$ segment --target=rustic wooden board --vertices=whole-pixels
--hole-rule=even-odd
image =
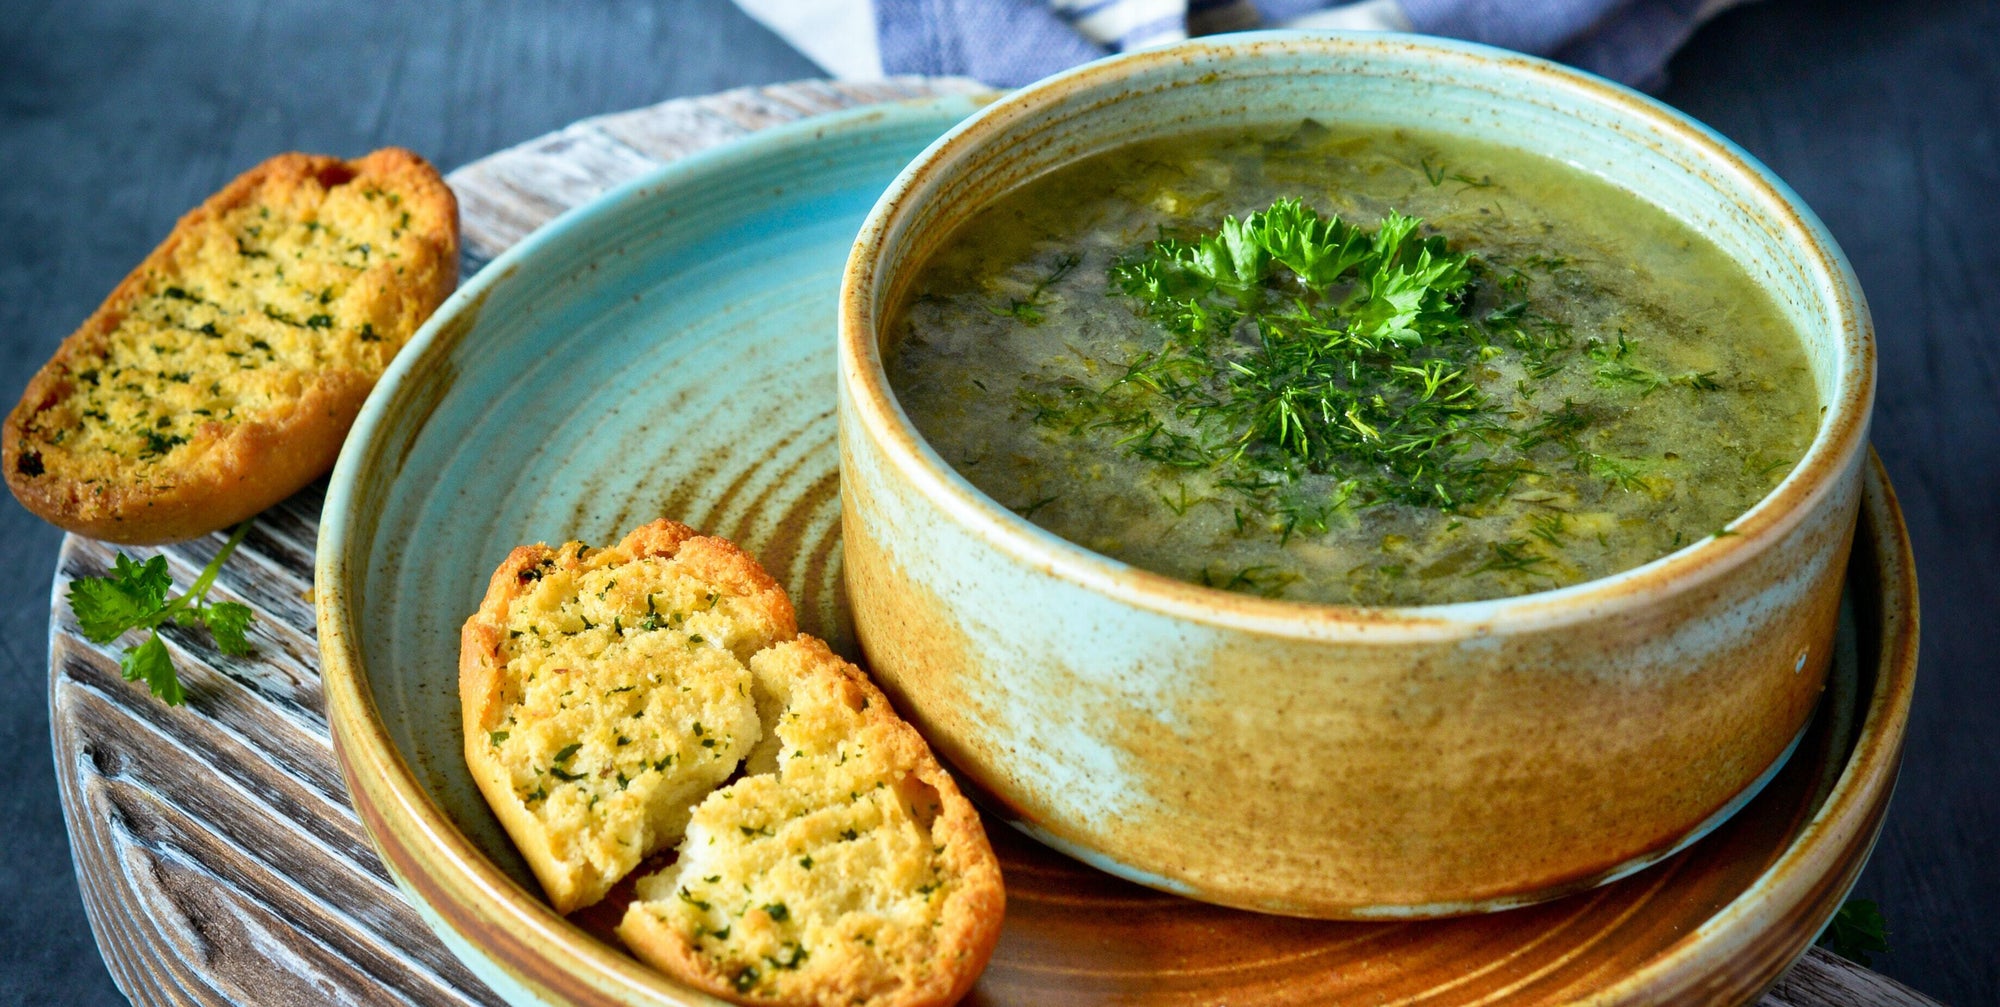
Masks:
[[[218,593],[256,608],[250,658],[218,654],[203,633],[171,627],[163,631],[190,693],[188,707],[170,710],[120,678],[113,648],[84,642],[63,599],[71,579],[104,573],[117,550],[73,535],[64,541],[52,596],[50,701],[57,768],[79,881],[100,948],[119,987],[138,1005],[500,1003],[432,936],[389,879],[349,806],[332,756],[319,688],[310,579],[322,490],[315,486],[261,516],[220,579]],[[736,91],[587,120],[465,167],[450,176],[464,216],[468,273],[559,212],[662,163],[769,126],[844,107],[935,93],[977,90],[970,81],[904,79],[862,84],[811,82]],[[1899,984],[1814,949],[1761,1002],[1769,1007],[1933,1003]],[[179,584],[190,582],[222,542],[214,537],[133,555],[165,554]]]

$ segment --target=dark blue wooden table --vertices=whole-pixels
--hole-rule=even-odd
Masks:
[[[1975,0],[1892,3],[1774,0],[1727,14],[1700,32],[1675,62],[1665,99],[1715,126],[1765,160],[1816,208],[1851,257],[1871,302],[1882,346],[1875,441],[1900,492],[1917,551],[1923,594],[1922,664],[1904,771],[1880,844],[1857,892],[1882,903],[1895,949],[1874,967],[1950,1004],[2000,1004],[2000,595],[2000,53],[2000,4]],[[721,0],[459,0],[453,3],[308,3],[303,0],[0,0],[0,396],[8,406],[31,372],[187,209],[248,165],[287,148],[353,155],[392,142],[421,151],[446,169],[589,115],[727,87],[813,76],[816,68]],[[51,765],[46,702],[48,589],[60,534],[3,497],[0,501],[0,959],[0,1004],[106,1004],[122,1002],[100,960],[78,897]]]

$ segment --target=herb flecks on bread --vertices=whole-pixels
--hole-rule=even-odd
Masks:
[[[577,543],[517,548],[494,574],[482,606],[463,628],[460,677],[467,762],[481,790],[561,913],[595,903],[648,856],[675,846],[669,866],[639,880],[616,932],[636,955],[682,982],[742,1004],[811,1007],[944,1007],[967,994],[996,945],[1005,903],[999,869],[977,813],[924,743],[861,670],[797,631],[790,601],[761,567],[731,544],[664,519],[640,528],[601,551]]]
[[[674,865],[641,880],[618,933],[638,955],[685,981],[743,1003],[898,1006],[950,1004],[966,993],[993,949],[1004,902],[999,872],[976,812],[937,763],[924,742],[859,670],[812,638],[802,636],[752,657],[755,692],[768,732],[741,779],[710,795],[696,808]]]
[[[494,575],[484,604],[463,630],[461,680],[467,760],[482,791],[530,863],[554,905],[563,913],[594,903],[643,859],[679,839],[694,804],[733,773],[762,735],[746,661],[758,650],[797,633],[792,610],[781,589],[750,559],[724,540],[698,536],[685,526],[662,521],[637,529],[616,546],[594,550],[577,543],[517,548]]]
[[[4,468],[9,484],[31,510],[66,529],[116,541],[147,542],[187,538],[232,524],[284,497],[328,468],[361,402],[396,353],[455,285],[458,253],[456,201],[432,167],[408,151],[386,149],[353,161],[301,154],[280,155],[255,167],[182,219],[164,243],[134,270],[32,380],[5,427]]]

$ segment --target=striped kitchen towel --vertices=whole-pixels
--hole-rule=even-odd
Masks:
[[[1214,33],[1268,27],[1410,31],[1456,37],[1550,57],[1644,89],[1660,86],[1668,58],[1704,20],[1742,0],[1189,0],[736,0],[737,4],[834,75],[847,80],[895,74],[963,75],[998,86],[1017,86],[1103,55]]]

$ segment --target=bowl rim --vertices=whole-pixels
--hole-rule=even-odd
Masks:
[[[1430,641],[1559,628],[1649,608],[1667,597],[1700,588],[1773,546],[1827,500],[1860,465],[1873,405],[1876,362],[1872,322],[1853,269],[1828,230],[1791,188],[1752,155],[1708,126],[1630,87],[1551,61],[1472,42],[1403,33],[1277,30],[1203,37],[1087,63],[1008,93],[941,136],[903,170],[876,203],[858,236],[841,283],[838,342],[843,438],[850,416],[899,476],[931,505],[1020,566],[1139,609],[1207,625],[1281,638],[1383,642]],[[1422,67],[1440,63],[1580,103],[1652,128],[1735,182],[1747,210],[1773,217],[1832,317],[1836,382],[1813,441],[1785,479],[1718,533],[1639,566],[1558,589],[1466,602],[1411,606],[1363,606],[1270,599],[1198,585],[1122,562],[1061,538],[1000,505],[954,469],[924,440],[890,388],[877,337],[876,296],[885,276],[877,268],[893,230],[920,209],[936,181],[1003,131],[1078,92],[1116,86],[1157,70],[1189,77],[1223,71],[1223,63],[1301,54],[1372,59]]]

